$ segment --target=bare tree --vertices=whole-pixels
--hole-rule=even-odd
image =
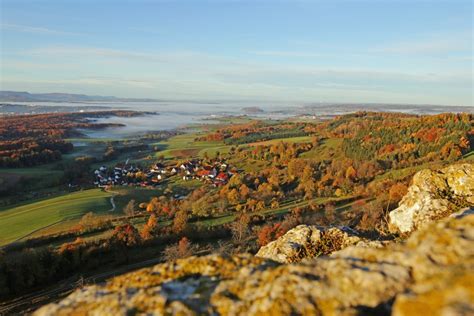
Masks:
[[[182,237],[177,244],[171,245],[165,248],[163,252],[166,261],[170,261],[191,256],[195,251],[196,249],[186,237]]]
[[[249,234],[249,227],[250,219],[248,215],[246,214],[241,214],[231,223],[230,228],[232,233],[232,237],[235,243],[240,244]]]
[[[131,199],[123,209],[124,213],[128,216],[133,216],[135,215],[136,203],[134,199]]]

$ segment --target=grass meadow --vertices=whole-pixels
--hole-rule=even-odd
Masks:
[[[31,234],[38,230],[48,226],[75,219],[80,219],[86,212],[103,213],[111,209],[110,199],[112,193],[105,192],[99,189],[92,189],[72,193],[57,197],[29,203],[0,211],[0,246],[5,244],[18,240]]]

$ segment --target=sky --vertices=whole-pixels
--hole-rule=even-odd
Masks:
[[[243,100],[297,102],[324,102],[437,104],[473,106],[473,1],[443,0],[423,1],[419,0],[271,1],[177,1],[37,0],[0,0],[1,17],[0,32],[0,90],[81,93],[94,95],[185,100]]]

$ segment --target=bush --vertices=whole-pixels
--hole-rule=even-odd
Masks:
[[[163,257],[164,255],[166,261],[172,261],[183,258],[191,256],[195,252],[195,248],[191,243],[188,238],[184,237],[182,238],[181,238],[177,244],[166,247],[164,251],[163,252]]]

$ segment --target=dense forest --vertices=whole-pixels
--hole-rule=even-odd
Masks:
[[[343,149],[346,156],[356,160],[381,160],[393,163],[395,168],[440,159],[455,160],[471,150],[474,143],[474,137],[472,115],[466,114],[445,114],[413,118],[409,116],[378,113],[359,113],[354,115],[341,118],[329,124],[327,131],[335,136],[344,138]]]
[[[119,124],[112,124],[96,123],[91,119],[112,116],[122,116],[126,117],[140,115],[140,112],[126,111],[101,111],[99,112],[75,113],[53,113],[33,115],[0,116],[0,167],[28,167],[48,163],[61,159],[61,155],[70,152],[74,146],[70,143],[65,141],[64,138],[82,135],[77,129],[98,129],[115,126],[122,126]]]

